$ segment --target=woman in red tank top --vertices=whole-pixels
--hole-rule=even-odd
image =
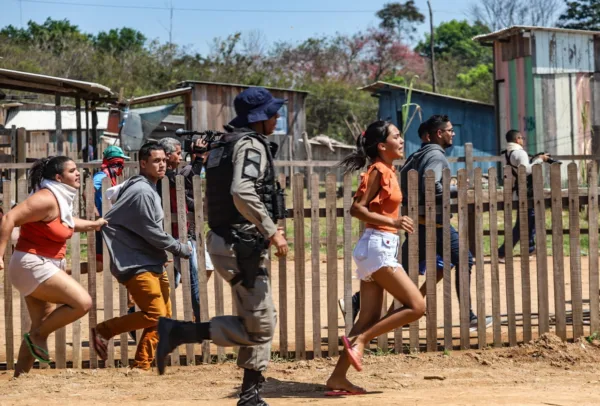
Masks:
[[[350,211],[351,215],[366,223],[366,228],[354,250],[353,257],[357,266],[356,273],[360,280],[361,306],[358,318],[347,337],[341,337],[345,349],[327,383],[327,387],[333,390],[334,395],[347,393],[356,394],[366,393],[364,389],[352,384],[346,377],[349,366],[354,366],[358,371],[362,371],[362,357],[364,349],[372,339],[416,320],[423,316],[425,309],[425,302],[418,289],[397,261],[398,243],[398,229],[413,233],[413,221],[408,217],[399,216],[399,208],[402,198],[392,161],[403,157],[404,143],[401,132],[391,122],[378,121],[371,124],[357,140],[357,151],[344,159],[341,163],[349,171],[363,168],[368,162],[369,166],[360,184]],[[403,305],[399,308],[390,310],[382,319],[381,312],[384,291],[388,292]]]
[[[91,297],[81,285],[65,273],[65,262],[66,242],[74,232],[86,232],[100,229],[107,222],[101,218],[95,221],[90,221],[73,217],[73,201],[80,186],[80,175],[74,161],[67,157],[57,156],[36,161],[32,167],[29,174],[32,193],[26,200],[15,207],[0,219],[0,252],[4,254],[14,227],[20,227],[20,235],[7,270],[0,255],[0,270],[7,271],[12,284],[24,295],[31,321],[31,328],[22,341],[15,370],[15,377],[31,369],[35,360],[46,363],[51,362],[48,353],[47,338],[51,333],[84,316],[91,308]]]

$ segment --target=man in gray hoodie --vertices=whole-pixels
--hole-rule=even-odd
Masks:
[[[434,115],[422,124],[422,130],[419,134],[423,142],[421,148],[409,157],[400,172],[403,204],[407,204],[408,190],[408,172],[413,169],[418,172],[419,186],[419,205],[423,206],[425,202],[425,173],[431,169],[435,175],[435,191],[436,197],[441,197],[443,189],[442,184],[443,169],[449,168],[449,164],[444,151],[453,145],[453,138],[455,134],[452,124],[447,116]],[[459,235],[455,228],[450,225],[451,265],[456,266],[456,290],[460,301],[459,286],[459,275],[460,269],[459,252]],[[419,263],[425,260],[426,230],[424,217],[419,217]],[[443,258],[443,238],[442,215],[438,214],[436,218],[436,254]],[[402,263],[407,271],[409,258],[408,251],[408,239],[406,239],[402,247]],[[477,327],[477,317],[472,310],[470,294],[469,292],[470,326],[471,331],[475,331]],[[468,254],[469,286],[473,259],[470,250]],[[438,269],[437,274],[438,283],[442,279],[443,272]],[[486,317],[486,328],[492,324],[492,317]]]
[[[166,250],[179,257],[188,258],[191,253],[189,246],[181,243],[165,232],[163,228],[164,215],[156,186],[157,182],[165,176],[166,168],[166,155],[163,147],[155,143],[149,143],[142,146],[139,152],[140,175],[135,176],[126,181],[121,188],[115,203],[105,216],[109,224],[101,231],[111,258],[111,272],[116,279],[128,289],[140,311],[105,321],[92,330],[92,344],[100,358],[106,360],[107,341],[116,335],[133,330],[143,329],[136,353],[133,368],[149,370],[154,359],[154,352],[158,341],[157,326],[159,317],[171,317],[171,305],[169,299],[169,284],[164,265],[167,261]]]

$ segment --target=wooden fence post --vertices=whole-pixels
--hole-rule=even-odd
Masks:
[[[498,260],[498,236],[497,213],[497,177],[496,168],[491,167],[488,172],[489,184],[488,182],[489,204],[490,244],[491,266],[492,300],[493,336],[494,346],[498,348],[502,347],[501,326],[501,312],[500,289],[500,280]]]
[[[12,285],[8,276],[8,272],[4,271],[4,293],[5,337],[7,369],[11,370],[14,369],[14,333],[13,314]],[[3,181],[3,200],[2,205],[4,213],[8,213],[10,209],[11,195],[13,185],[12,181]],[[8,246],[3,254],[4,258],[5,270],[10,262],[12,255],[12,249]]]
[[[427,316],[426,319],[427,347],[427,351],[437,351],[437,300],[436,296],[437,286],[437,261],[436,244],[437,240],[436,219],[435,177],[433,170],[428,170],[425,174],[425,210],[426,232],[426,299]],[[418,227],[417,223],[414,227]]]
[[[458,171],[458,214],[459,252],[459,273],[460,321],[460,337],[461,349],[470,349],[470,316],[469,312],[470,306],[469,273],[468,254],[469,256],[468,231],[468,215],[466,170],[462,169]]]
[[[588,255],[589,265],[589,286],[590,308],[590,335],[600,330],[599,311],[600,306],[598,293],[600,289],[599,276],[598,249],[598,180],[598,170],[597,161],[592,161],[590,170],[588,192],[588,202],[589,208],[588,213],[589,235],[589,251]]]
[[[185,178],[181,175],[176,175],[176,182],[177,219],[179,241],[184,245],[188,244],[187,229],[187,210],[185,198]],[[180,269],[179,270],[182,280],[182,291],[184,311],[184,317],[186,321],[193,321],[193,315],[191,297],[191,284],[189,259],[179,258]],[[190,343],[186,345],[186,363],[188,366],[195,364],[194,344]],[[167,200],[170,194],[162,197]]]
[[[279,270],[279,319],[280,341],[280,352],[282,358],[287,358],[289,349],[288,344],[288,323],[287,288],[287,259],[283,257],[278,258]],[[279,175],[279,181],[283,188],[286,188],[287,180],[285,173],[285,171]],[[285,219],[279,221],[278,226],[283,228],[284,231],[287,231],[287,223]]]
[[[314,172],[311,176],[311,268],[312,294],[313,330],[313,349],[315,358],[322,356],[321,343],[321,323],[320,272],[320,243],[319,210],[319,174]]]
[[[573,162],[568,165],[569,214],[569,225],[571,284],[572,316],[573,324],[573,338],[576,339],[583,336],[583,321],[582,298],[582,291],[580,239],[579,203],[578,184],[578,169],[576,164]]]
[[[71,275],[75,282],[81,284],[81,254],[80,233],[74,233],[70,240],[71,266]],[[81,331],[81,318],[72,323],[72,331],[73,353],[72,362],[73,360],[73,368],[78,369],[82,367],[82,354]],[[75,197],[73,206],[75,215],[73,216],[80,217],[80,193],[77,193]]]
[[[101,239],[100,241],[96,241],[97,244],[102,244],[102,256],[104,300],[104,319],[105,321],[113,318],[113,277],[110,271],[110,256],[105,242]],[[111,185],[110,177],[105,177],[102,181],[102,215],[106,215],[111,206],[109,199],[106,196],[106,191]],[[106,364],[107,367],[114,367],[114,340],[110,339],[108,345],[107,352],[108,358]]]
[[[209,315],[209,308],[206,263],[205,240],[204,221],[205,223],[204,212],[204,197],[202,187],[202,181],[200,175],[193,175],[193,182],[194,210],[195,222],[194,220],[197,246],[198,278],[199,288],[200,312],[200,322],[208,322],[210,318]],[[209,364],[211,360],[210,353],[210,341],[205,339],[202,343],[202,363]]]
[[[29,313],[26,304],[24,296],[20,293],[21,319],[21,337],[27,332],[29,332],[31,325],[31,321]],[[22,178],[17,180],[17,202],[20,203],[24,201],[28,196],[28,187],[26,178]],[[12,241],[11,246],[16,245],[16,241]]]
[[[326,176],[326,212],[327,218],[326,222],[327,226],[327,283],[328,345],[328,356],[339,356],[338,337],[338,309],[337,311],[338,289],[337,285],[338,279],[337,252],[337,220],[336,197],[336,174],[329,172]]]
[[[403,352],[403,330],[402,325],[394,330],[394,350],[397,355]],[[402,256],[403,258],[402,249],[403,251],[402,236],[406,232],[402,230],[398,230],[399,244],[398,257],[397,255],[398,262],[405,266],[402,262]],[[394,305],[394,309],[399,309],[402,305],[395,297],[393,301]],[[401,177],[399,171],[396,171],[396,173],[400,190],[402,190],[401,183]],[[359,227],[365,224],[359,221]],[[407,196],[403,196],[403,201],[406,201]],[[359,185],[361,179],[359,175]],[[359,239],[362,233],[362,231],[359,235]]]
[[[415,285],[418,285],[419,251],[419,193],[419,184],[418,173],[415,169],[408,172],[408,216],[412,219],[414,226],[414,233],[408,235],[409,255],[408,269],[410,278]],[[419,351],[419,320],[409,323],[409,338],[410,352]]]
[[[550,169],[552,209],[552,231],[554,296],[556,335],[566,341],[566,319],[565,296],[564,261],[563,246],[563,221],[562,217],[563,211],[562,195],[561,166],[559,163],[553,163]]]
[[[518,216],[520,227],[520,251],[522,299],[523,327],[523,339],[526,343],[532,340],[531,311],[531,288],[529,258],[529,227],[527,178],[525,166],[521,165],[518,169],[518,191],[519,205]]]
[[[548,285],[547,253],[546,244],[546,227],[545,223],[546,217],[546,210],[543,185],[544,182],[541,165],[537,164],[532,166],[532,178],[533,184],[535,217],[536,239],[537,253],[536,251],[537,267],[538,314],[538,334],[541,335],[549,331],[549,308]]]
[[[306,322],[305,309],[306,306],[305,293],[306,280],[305,275],[305,241],[304,218],[304,173],[296,173],[293,178],[293,202],[294,224],[295,284],[295,339],[296,343],[295,348],[295,360],[306,360],[305,326]]]
[[[170,199],[170,187],[168,178],[164,177],[161,181],[161,194],[163,197],[162,201],[164,216],[163,225],[164,231],[168,234],[172,234],[172,217]],[[171,288],[170,293],[171,310],[173,317],[177,318],[177,306],[175,284],[175,282],[173,255],[169,252],[167,252],[167,274]],[[180,365],[179,349],[177,347],[171,354],[171,365],[176,366]],[[140,332],[138,330],[135,335],[139,336]]]
[[[97,327],[97,301],[96,278],[96,264],[95,255],[96,249],[95,232],[91,231],[87,233],[87,252],[88,274],[88,291],[92,299],[92,305],[89,316],[88,342],[91,337],[91,329]],[[93,221],[95,218],[95,206],[94,199],[95,189],[91,178],[89,178],[86,183],[86,218]],[[89,346],[90,362],[90,368],[94,369],[98,367],[98,360],[97,355],[92,345]],[[58,336],[57,339],[57,356],[58,354]]]
[[[486,315],[485,274],[485,268],[483,252],[483,197],[482,172],[482,168],[476,168],[474,172],[474,218],[475,226],[474,228],[476,265],[476,292],[478,323],[477,329],[478,335],[478,345],[481,350],[487,346],[486,323]]]
[[[444,334],[444,348],[450,352],[453,348],[453,331],[452,308],[452,269],[451,252],[450,229],[451,204],[450,193],[450,187],[451,173],[449,168],[444,168],[442,176],[442,184],[443,188],[442,195],[443,250],[444,267],[443,276]]]
[[[508,324],[509,346],[517,346],[515,303],[515,288],[514,273],[513,254],[512,221],[513,199],[513,174],[511,166],[504,166],[504,173],[503,207],[504,215],[504,236],[505,258],[506,299]]]
[[[343,247],[344,257],[343,261],[344,285],[343,293],[345,308],[345,329],[346,335],[348,335],[354,323],[352,315],[352,250],[352,219],[350,212],[352,201],[352,173],[345,173],[343,180],[343,211],[344,215],[343,220],[344,227],[343,238]],[[379,337],[379,343],[381,346],[383,339],[383,335]],[[386,344],[387,347],[387,335],[385,335]]]

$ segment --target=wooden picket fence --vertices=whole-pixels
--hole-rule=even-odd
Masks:
[[[457,196],[451,194],[451,175],[448,169],[443,172],[443,196],[436,201],[433,172],[425,174],[425,205],[419,206],[418,196],[419,180],[416,171],[409,172],[406,214],[417,224],[424,221],[426,233],[426,268],[436,270],[436,215],[442,215],[444,268],[442,281],[436,285],[436,272],[429,271],[419,279],[419,230],[408,236],[410,266],[407,272],[415,285],[426,281],[427,316],[378,338],[373,345],[381,351],[406,352],[513,346],[552,331],[564,340],[576,338],[599,331],[598,196],[597,166],[592,164],[587,187],[580,187],[578,166],[572,162],[568,167],[568,188],[563,191],[560,165],[533,167],[533,197],[527,200],[525,167],[519,169],[519,199],[513,201],[511,168],[503,168],[503,188],[498,187],[498,172],[492,167],[487,174],[488,184],[484,189],[482,169],[475,168],[471,179],[464,168],[457,172]],[[293,246],[288,260],[272,259],[269,264],[278,316],[278,326],[272,350],[278,357],[301,359],[338,355],[341,347],[339,337],[350,330],[352,324],[351,297],[359,285],[353,274],[352,249],[364,226],[350,216],[355,175],[345,174],[340,190],[335,173],[326,175],[324,184],[316,172],[308,177],[299,172],[290,178],[283,174],[278,177],[282,185],[289,184],[288,197],[292,204],[286,219],[279,224],[288,230],[287,238]],[[53,336],[55,368],[129,365],[135,351],[135,344],[125,333],[110,340],[107,363],[100,362],[89,343],[89,331],[99,322],[127,312],[127,295],[124,287],[115,282],[109,270],[109,260],[103,262],[103,272],[97,274],[95,256],[97,242],[94,233],[75,234],[69,242],[70,267],[73,278],[86,286],[93,300],[92,309],[86,317],[56,332]],[[205,219],[203,183],[197,175],[193,181],[195,206],[194,221],[197,238],[201,310],[201,322],[222,314],[235,314],[230,291],[216,273],[208,281],[205,266]],[[0,314],[0,361],[9,369],[13,368],[21,337],[30,327],[23,299],[13,290],[5,272],[0,300],[3,310]],[[235,349],[227,349],[205,342],[200,346],[190,344],[172,354],[171,363],[177,365],[222,360],[235,353]],[[182,289],[170,289],[173,317],[193,320],[188,260],[182,260]],[[22,201],[27,197],[26,175],[13,172],[27,167],[22,164],[12,164],[6,168],[14,173],[3,185],[3,210],[8,212],[11,200]],[[456,224],[460,237],[459,302],[454,291],[455,274],[450,265],[450,224]],[[94,188],[89,177],[76,204],[76,214],[94,219]],[[184,243],[187,237],[183,177],[177,177],[177,216],[180,238]],[[527,207],[535,209],[537,250],[533,269],[528,254]],[[512,233],[499,231],[498,220],[505,230],[512,230],[514,209],[522,219],[520,231],[520,257],[513,257]],[[582,272],[580,233],[590,234],[587,272]],[[163,199],[165,232],[171,233],[173,222],[169,199]],[[480,316],[476,331],[471,333],[469,322],[469,292],[472,297],[472,309]],[[506,264],[499,264],[497,248],[502,234],[506,245]],[[588,230],[580,229],[580,213],[583,205],[587,206]],[[469,287],[468,248],[474,253],[475,262]],[[569,238],[570,256],[566,266],[563,252],[564,234]],[[167,272],[172,287],[174,279],[173,261],[168,261]],[[543,170],[550,169],[550,188],[545,190]],[[551,208],[551,229],[546,230],[546,208]],[[342,318],[337,304],[344,297],[346,317]],[[552,241],[551,262],[545,245],[549,233]],[[486,329],[484,315],[492,315],[493,327]],[[484,243],[489,237],[490,257],[484,257]],[[563,209],[568,209],[568,228],[563,226]],[[164,196],[168,196],[168,182],[159,183]],[[8,266],[12,250],[7,249],[3,259]],[[87,277],[81,274],[81,265],[87,259]],[[382,313],[388,309],[388,297],[383,300]],[[583,288],[583,275],[587,275],[588,289]],[[87,169],[98,169],[96,164],[83,164]],[[104,198],[103,211],[109,210],[109,202]],[[307,199],[306,185],[310,179],[311,189]],[[104,179],[103,192],[109,187],[109,180]],[[110,257],[104,245],[104,258]],[[407,237],[399,233],[401,242]]]

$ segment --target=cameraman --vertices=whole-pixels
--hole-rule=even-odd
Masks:
[[[524,143],[524,136],[517,130],[510,130],[506,133],[507,149],[503,152],[504,164],[512,167],[513,179],[513,190],[518,191],[518,169],[521,164],[526,168],[528,196],[532,191],[532,166],[549,160],[550,156],[544,153],[536,155],[531,159],[523,147]],[[535,216],[533,208],[528,208],[527,217],[529,232],[529,255],[535,254]],[[517,214],[517,219],[513,231],[513,247],[516,246],[520,239],[520,218]],[[504,244],[499,249],[499,263],[505,263],[505,248]]]

